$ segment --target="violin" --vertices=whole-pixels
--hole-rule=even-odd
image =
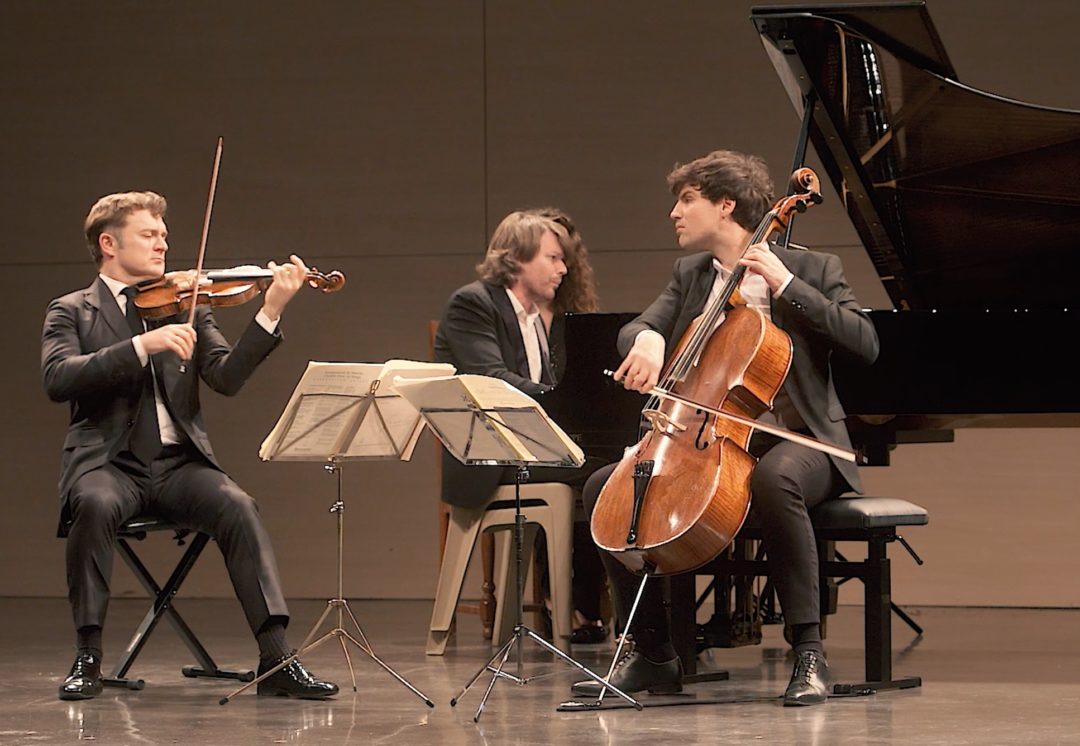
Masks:
[[[139,283],[134,298],[135,307],[142,318],[150,320],[163,319],[183,313],[189,314],[194,305],[208,305],[213,308],[239,306],[256,297],[271,284],[274,275],[270,270],[252,266],[241,266],[222,270],[188,270],[169,272],[160,278]],[[304,279],[309,286],[327,293],[337,292],[345,283],[345,276],[337,270],[325,274],[312,267]]]
[[[739,264],[713,302],[688,328],[674,349],[642,414],[650,425],[641,440],[624,455],[600,493],[590,522],[593,539],[600,548],[612,553],[630,569],[658,576],[687,572],[711,560],[731,543],[749,512],[751,475],[757,461],[747,451],[753,430],[762,429],[826,451],[837,448],[779,428],[767,428],[754,421],[769,410],[788,373],[792,355],[791,339],[759,310],[742,304],[737,289],[747,268]],[[767,212],[743,251],[790,225],[791,215],[821,201],[817,175],[805,167],[792,174],[795,193],[780,200]],[[853,460],[855,455],[843,451],[843,457]]]

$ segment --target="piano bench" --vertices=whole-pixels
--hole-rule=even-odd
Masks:
[[[105,685],[141,691],[145,685],[144,679],[127,679],[127,673],[160,620],[165,617],[174,628],[199,664],[198,666],[182,666],[181,672],[186,678],[204,677],[251,681],[255,678],[254,672],[224,670],[219,667],[173,605],[173,599],[210,539],[209,535],[198,532],[193,533],[160,518],[141,516],[125,522],[117,531],[116,544],[121,557],[153,600],[111,674],[102,678]],[[164,586],[159,586],[150,572],[134,551],[132,542],[143,541],[150,532],[171,532],[178,546],[188,545]]]
[[[898,526],[928,525],[929,517],[925,508],[905,500],[885,497],[848,497],[825,502],[809,511],[817,539],[821,580],[823,616],[835,610],[837,584],[828,581],[839,578],[839,584],[856,577],[862,581],[864,590],[864,631],[865,681],[857,684],[834,684],[834,694],[866,693],[884,689],[921,687],[920,677],[893,679],[891,647],[891,612],[895,612],[920,636],[923,630],[891,601],[891,572],[887,545],[898,540],[921,566],[922,561],[897,531]],[[739,533],[731,550],[697,571],[697,574],[711,574],[716,576],[711,588],[725,588],[731,578],[762,576],[769,574],[761,549],[751,556],[749,542],[762,539],[760,526],[748,522]],[[850,561],[834,548],[837,541],[866,542],[866,560]],[[695,606],[699,606],[705,601],[704,595]]]

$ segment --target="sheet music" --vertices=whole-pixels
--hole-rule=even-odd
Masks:
[[[420,410],[444,443],[458,459],[463,461],[534,462],[579,466],[584,462],[584,453],[547,415],[536,401],[503,380],[479,375],[460,375],[448,377],[436,377],[414,382],[395,380],[393,389]]]
[[[262,444],[258,455],[264,460],[324,460],[334,456],[342,458],[409,458],[425,423],[416,410],[384,384],[391,376],[408,380],[451,373],[455,370],[451,365],[392,359],[386,363],[328,363],[311,361],[293,392],[280,418]]]

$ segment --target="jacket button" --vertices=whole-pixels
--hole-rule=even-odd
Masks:
[[[135,423],[135,420],[131,419],[130,419],[126,421],[126,426],[129,428],[133,427]]]

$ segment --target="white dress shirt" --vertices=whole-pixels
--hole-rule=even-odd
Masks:
[[[530,381],[540,384],[543,367],[543,356],[541,350],[547,343],[546,337],[540,317],[539,308],[534,305],[532,312],[527,312],[523,305],[517,297],[510,289],[505,288],[516,315],[524,344],[528,363]]]

